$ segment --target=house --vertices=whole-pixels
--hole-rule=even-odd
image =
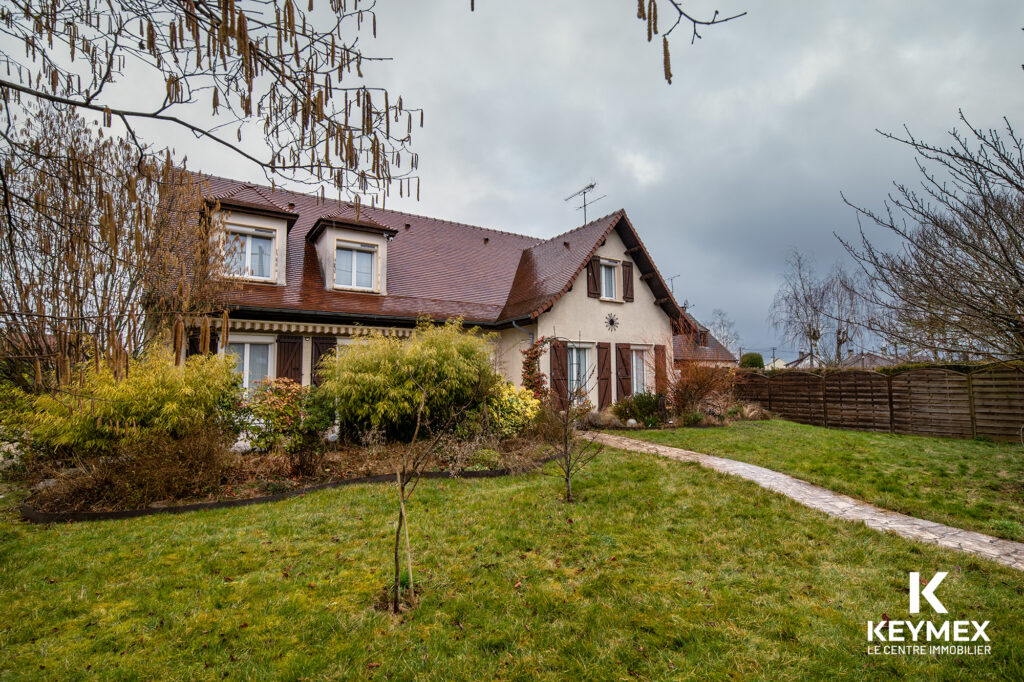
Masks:
[[[851,350],[839,365],[844,368],[869,369],[875,369],[885,367],[892,367],[901,364],[901,360],[877,353],[869,351],[854,353]]]
[[[814,369],[824,367],[824,364],[819,357],[813,357],[807,352],[802,351],[798,357],[794,360],[785,364],[785,369]]]
[[[674,366],[678,369],[683,363],[694,362],[704,365],[719,367],[734,367],[737,363],[736,357],[711,334],[709,330],[689,315],[685,314],[691,324],[686,329],[695,329],[696,333],[685,331],[673,335],[673,346]]]
[[[225,214],[224,243],[233,246],[227,268],[240,285],[228,294],[230,324],[227,350],[235,353],[246,387],[266,377],[288,377],[305,384],[316,383],[318,360],[338,344],[350,343],[371,331],[407,337],[421,317],[439,321],[455,317],[496,334],[495,353],[499,367],[509,380],[521,384],[522,350],[541,337],[553,340],[541,364],[561,398],[583,385],[592,404],[602,409],[625,396],[658,388],[673,360],[672,329],[689,327],[686,319],[625,212],[620,210],[548,240],[379,208],[354,208],[353,204],[201,174],[204,190]]]

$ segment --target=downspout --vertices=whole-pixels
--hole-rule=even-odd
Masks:
[[[510,320],[513,327],[523,332],[528,334],[531,346],[534,343],[535,337],[534,333],[526,329],[518,324],[515,320]]]

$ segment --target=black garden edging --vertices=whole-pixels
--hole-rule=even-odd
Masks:
[[[178,506],[104,512],[45,512],[37,510],[29,504],[30,498],[23,503],[20,509],[22,518],[32,523],[39,524],[126,519],[159,514],[175,514],[195,511],[239,507],[279,501],[317,491],[357,484],[389,482],[395,480],[393,473],[332,481],[300,489],[267,496],[188,504]],[[424,471],[421,477],[430,479],[447,478],[495,478],[523,472],[506,469],[499,470],[465,471],[455,474],[448,471]],[[552,461],[555,457],[547,457],[537,462],[537,467]]]

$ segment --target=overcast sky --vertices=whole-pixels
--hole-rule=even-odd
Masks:
[[[366,53],[395,57],[371,72],[371,80],[426,111],[426,127],[414,131],[414,149],[420,153],[421,201],[389,201],[388,207],[544,237],[581,225],[582,213],[562,199],[594,179],[603,198],[590,209],[590,219],[624,207],[665,276],[675,275],[674,294],[701,320],[722,307],[735,319],[743,347],[792,358],[796,351],[780,341],[765,318],[788,249],[798,247],[812,255],[823,271],[844,254],[832,232],[853,236],[858,225],[839,192],[859,204],[877,207],[895,180],[916,181],[912,155],[874,130],[898,131],[905,123],[915,135],[941,143],[962,109],[973,123],[998,126],[1005,115],[1018,124],[1024,100],[1024,2],[928,0],[838,2],[723,0],[722,13],[747,10],[747,17],[706,31],[694,47],[682,28],[672,38],[674,84],[663,81],[660,44],[648,42],[631,1],[562,0],[478,1],[472,14],[467,0],[378,0],[378,40],[363,44]],[[259,171],[217,151],[181,144],[192,168],[241,178],[262,179]],[[694,1],[686,5],[698,13],[717,5]],[[663,1],[662,24],[670,12]]]

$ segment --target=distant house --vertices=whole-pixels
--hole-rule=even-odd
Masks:
[[[673,336],[673,346],[674,366],[678,368],[685,363],[695,363],[712,366],[723,367],[729,367],[737,365],[737,358],[711,334],[709,330],[687,314],[687,319],[692,323],[690,328],[695,330],[678,333]]]
[[[809,353],[803,352],[796,359],[785,364],[785,369],[815,369],[823,367],[824,365],[819,358],[813,358]]]
[[[873,352],[867,351],[865,352],[851,353],[839,364],[845,368],[872,369],[895,366],[904,362],[898,359]]]
[[[303,384],[316,383],[319,359],[338,345],[356,342],[370,332],[406,337],[421,318],[439,321],[456,317],[495,334],[495,357],[508,380],[521,384],[522,350],[541,337],[552,339],[542,367],[561,400],[582,384],[595,407],[602,408],[633,393],[659,390],[674,360],[673,329],[689,330],[693,324],[678,305],[625,212],[620,210],[547,240],[407,213],[323,199],[315,196],[201,174],[196,178],[225,214],[223,242],[231,246],[226,275],[237,279],[240,287],[229,293],[229,346],[218,351],[234,353],[246,387],[264,378],[287,377]]]
[[[780,358],[776,358],[765,366],[765,369],[777,370],[786,369],[787,365],[786,361]]]

